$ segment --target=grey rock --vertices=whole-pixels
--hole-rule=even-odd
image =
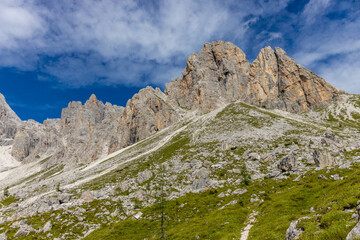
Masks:
[[[259,161],[261,158],[259,154],[254,152],[253,152],[249,154],[248,157],[249,159],[255,161]]]
[[[158,88],[154,89],[151,87],[147,87],[141,90],[130,99],[127,104],[122,115],[120,123],[120,130],[122,137],[120,147],[128,146],[153,134],[164,128],[169,126],[178,121],[180,117],[177,107],[168,102],[166,95]]]
[[[328,178],[322,174],[319,174],[318,177],[318,179],[321,179],[328,180]]]
[[[346,238],[346,240],[356,240],[360,239],[360,222],[358,222],[355,226],[348,234]]]
[[[7,237],[6,233],[1,233],[0,236],[0,240],[7,240]]]
[[[137,212],[133,217],[137,220],[141,219],[143,214],[142,212]]]
[[[334,141],[336,140],[336,135],[332,132],[325,132],[324,136],[326,136],[324,137],[331,140]]]
[[[138,173],[138,175],[136,180],[139,184],[143,184],[142,183],[147,181],[153,177],[153,173],[150,170],[146,169],[145,171]]]
[[[212,182],[212,180],[210,178],[206,177],[205,178],[195,179],[191,187],[193,192],[201,192],[206,190],[211,186]]]
[[[30,233],[30,231],[25,230],[21,228],[15,233],[14,237],[15,237],[18,238],[16,237],[28,236]]]
[[[204,168],[200,168],[200,169],[194,172],[193,177],[198,178],[207,178],[209,176],[210,172],[208,169]]]
[[[62,195],[58,196],[58,200],[60,204],[67,203],[69,203],[72,197],[72,196],[71,194],[63,193],[65,194],[60,194]]]
[[[336,181],[341,180],[343,180],[343,177],[341,177],[337,174],[333,175],[332,174],[332,178]]]
[[[297,224],[301,221],[305,219],[309,219],[309,217],[303,217],[291,222],[289,227],[286,232],[286,238],[284,239],[288,240],[299,239],[302,233],[302,229],[298,228],[297,229]]]
[[[225,197],[225,193],[224,192],[220,193],[217,197],[221,198],[224,197]]]
[[[23,124],[21,120],[9,106],[6,101],[4,96],[0,93],[0,138],[2,145],[8,145],[12,143],[11,141],[5,141],[8,139],[13,139],[18,129]]]
[[[250,201],[251,203],[255,202],[260,201],[259,197],[255,194],[252,194],[251,197]]]
[[[353,213],[351,217],[354,221],[358,222],[360,220],[359,216],[360,217],[358,213]]]
[[[287,172],[293,170],[295,168],[296,164],[296,157],[295,159],[294,155],[291,154],[281,159],[280,163],[278,164],[278,168],[283,172]]]
[[[90,202],[94,200],[95,198],[96,200],[96,193],[93,191],[87,191],[83,193],[82,194],[80,198],[81,199],[87,202]]]
[[[245,189],[237,189],[233,191],[232,194],[233,195],[241,195],[247,192],[249,190]]]
[[[234,200],[230,202],[219,208],[219,210],[221,210],[228,206],[237,204],[239,202],[236,200]]]
[[[336,164],[336,160],[331,156],[331,154],[325,151],[323,151],[315,150],[313,153],[313,159],[317,167],[323,168],[329,166],[335,165]]]
[[[44,226],[42,230],[42,232],[45,232],[43,233],[51,231],[53,226],[51,222],[52,221],[48,221]]]
[[[284,239],[288,240],[299,239],[300,236],[302,232],[302,230],[297,228],[297,225],[299,221],[298,220],[291,222],[291,223],[289,227],[286,232],[286,238]]]
[[[204,112],[212,111],[219,105],[237,100],[241,100],[254,105],[263,106],[270,108],[278,108],[293,112],[302,112],[314,108],[328,105],[328,104],[338,97],[338,90],[325,82],[325,80],[299,65],[293,59],[289,58],[283,50],[275,47],[275,51],[268,47],[262,49],[254,62],[250,64],[247,60],[245,54],[237,47],[232,43],[220,41],[210,43],[206,43],[198,54],[193,54],[188,58],[186,67],[183,71],[182,78],[173,79],[170,83],[166,84],[166,88],[165,92],[175,104],[187,109],[199,109]]]

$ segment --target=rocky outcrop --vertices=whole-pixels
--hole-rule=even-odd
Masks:
[[[63,144],[63,148],[58,158],[62,158],[64,154],[65,158],[70,158],[80,163],[90,162],[102,156],[107,155],[118,149],[113,147],[113,142],[119,141],[121,138],[121,133],[119,130],[119,124],[124,108],[113,105],[109,103],[105,104],[98,100],[94,94],[83,105],[79,102],[70,102],[67,108],[63,109],[61,117],[61,122],[60,135],[62,136]]]
[[[317,167],[323,168],[329,166],[335,165],[336,163],[335,159],[331,156],[331,154],[326,151],[322,151],[316,150],[313,153],[313,160]]]
[[[15,137],[12,153],[12,155],[18,159],[26,162],[41,159],[52,156],[50,163],[58,162],[65,159],[68,163],[84,163],[93,161],[101,156],[106,155],[116,150],[111,143],[121,140],[121,136],[119,129],[119,123],[123,112],[123,108],[108,103],[104,104],[97,100],[96,96],[92,95],[88,101],[83,105],[79,102],[70,102],[67,108],[63,109],[61,119],[50,119],[41,124],[31,120],[27,121],[26,125],[18,131]]]
[[[206,43],[198,54],[193,54],[188,58],[186,68],[184,69],[182,78],[178,78],[173,80],[167,84],[165,92],[173,102],[184,108],[191,109],[199,109],[204,112],[210,111],[216,108],[220,105],[234,101],[239,100],[255,105],[270,108],[276,108],[298,113],[306,111],[310,109],[322,107],[327,105],[338,97],[338,90],[329,84],[323,79],[312,72],[296,63],[294,60],[287,56],[284,50],[276,47],[274,51],[269,47],[262,49],[259,55],[253,63],[248,62],[244,53],[232,43],[220,41],[210,43]]]
[[[167,96],[159,89],[154,89],[151,87],[147,87],[147,88],[140,90],[138,94],[135,94],[133,98],[129,100],[125,108],[120,124],[121,132],[123,135],[120,147],[124,147],[143,139],[176,122],[181,118],[181,116],[176,108],[168,103]]]
[[[358,222],[355,226],[349,233],[346,238],[346,240],[353,240],[360,239],[360,222]]]
[[[278,169],[282,171],[282,172],[286,172],[290,171],[294,169],[296,165],[296,159],[294,155],[291,154],[287,156],[283,158],[282,158],[278,165]]]
[[[1,146],[10,145],[16,133],[18,128],[23,124],[21,120],[9,106],[6,101],[4,96],[0,93],[0,142]]]
[[[20,128],[15,136],[12,153],[15,158],[24,162],[28,162],[43,159],[51,156],[51,159],[46,162],[44,166],[52,165],[59,162],[64,162],[68,165],[91,162],[103,156],[105,156],[121,148],[132,144],[178,121],[180,117],[179,110],[167,103],[167,96],[158,89],[148,87],[143,89],[131,99],[128,102],[126,108],[121,107],[108,103],[104,104],[93,95],[90,98],[83,106],[81,102],[70,102],[67,108],[64,108],[61,115],[61,119],[50,119],[41,124],[31,120],[27,121],[25,125]]]

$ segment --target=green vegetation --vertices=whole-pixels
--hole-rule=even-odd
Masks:
[[[251,184],[251,177],[247,170],[246,166],[244,163],[241,168],[241,173],[242,179],[243,177],[242,183],[247,186]]]
[[[246,207],[242,207],[238,204],[229,206],[222,210],[218,210],[219,206],[224,202],[228,202],[230,198],[224,199],[218,198],[213,192],[210,191],[199,194],[190,194],[175,200],[168,201],[164,204],[166,215],[164,225],[167,239],[194,239],[198,236],[202,239],[231,239],[239,236],[245,220],[249,211]],[[158,202],[156,205],[142,209],[144,215],[144,219],[138,220],[128,219],[96,231],[85,239],[158,239],[162,236],[161,227],[161,221]]]
[[[289,226],[290,222],[306,215],[310,218],[300,222],[298,226],[304,230],[302,239],[345,239],[347,234],[355,224],[351,219],[352,212],[345,212],[346,209],[355,209],[357,201],[360,199],[360,181],[358,177],[360,173],[360,169],[357,165],[354,169],[346,170],[342,170],[336,169],[329,173],[324,170],[316,173],[309,173],[302,177],[299,182],[292,182],[293,178],[281,181],[275,188],[268,192],[264,202],[259,208],[261,213],[258,218],[258,220],[251,232],[251,239],[284,239],[286,230]],[[335,173],[335,172],[347,177],[343,180],[336,181],[332,180],[330,175]],[[328,177],[330,180],[319,179],[317,174],[322,174]],[[310,212],[310,207],[314,207],[315,213]]]
[[[8,196],[2,200],[0,201],[0,205],[7,206],[8,206],[12,203],[16,202],[15,196],[10,195]]]
[[[9,195],[9,186],[8,186],[4,188],[3,195],[6,197],[10,196]]]
[[[167,201],[165,208],[166,215],[165,230],[168,239],[194,239],[198,236],[202,239],[228,239],[239,238],[249,213],[254,210],[259,212],[257,220],[250,233],[250,239],[284,239],[286,231],[291,222],[305,216],[310,217],[300,222],[297,226],[304,230],[302,239],[344,239],[347,234],[356,223],[351,220],[352,213],[344,210],[355,209],[357,201],[360,200],[360,181],[358,177],[360,173],[360,167],[355,165],[352,169],[345,170],[335,169],[328,173],[324,170],[302,176],[299,181],[293,181],[296,176],[291,176],[287,179],[277,180],[268,179],[261,181],[256,181],[249,185],[243,184],[249,192],[237,197],[233,195],[222,198],[216,196],[221,192],[225,192],[226,188],[210,190],[200,194],[190,194],[175,200]],[[127,219],[98,230],[85,239],[113,239],[117,238],[126,239],[159,239],[161,235],[159,212],[159,206],[155,205],[141,210],[144,214],[144,218],[140,220]],[[346,178],[338,181],[332,180],[330,175],[337,173]],[[264,201],[251,203],[250,198],[255,193]],[[235,199],[239,203],[227,206],[223,209],[219,208]],[[326,175],[329,180],[319,179],[318,174]],[[311,207],[315,209],[315,213],[310,212]]]

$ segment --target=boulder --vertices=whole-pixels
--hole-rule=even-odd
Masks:
[[[309,217],[303,217],[291,222],[289,227],[286,232],[286,238],[284,239],[288,240],[299,239],[301,235],[303,230],[299,228],[297,228],[297,224],[301,221],[305,219],[309,219]]]
[[[346,240],[356,240],[360,239],[360,222],[358,222],[355,226],[348,234],[346,238]]]
[[[146,169],[145,171],[138,173],[136,180],[138,184],[142,184],[142,183],[147,181],[153,177],[153,173],[150,170]]]
[[[7,240],[7,237],[6,233],[1,233],[0,236],[0,240]]]
[[[293,170],[295,168],[296,164],[296,159],[294,155],[291,154],[281,159],[279,165],[278,163],[278,168],[283,172],[287,172]]]
[[[20,228],[15,234],[14,236],[15,238],[19,237],[28,236],[30,232],[30,231]]]
[[[336,160],[333,158],[331,154],[326,151],[322,151],[316,150],[313,153],[313,157],[314,163],[315,163],[317,167],[323,168],[329,166],[331,166],[336,164]]]
[[[45,232],[43,233],[51,231],[53,226],[51,222],[52,221],[48,221],[44,226],[42,230],[42,232]]]
[[[299,239],[300,235],[301,235],[302,231],[301,229],[297,228],[297,225],[299,221],[297,220],[291,222],[289,227],[286,232],[286,238],[284,239],[288,240]]]

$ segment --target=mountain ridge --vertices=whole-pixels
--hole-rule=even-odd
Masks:
[[[62,109],[61,119],[50,119],[41,124],[31,121],[25,122],[12,136],[14,140],[12,155],[18,160],[24,162],[36,161],[51,156],[52,160],[47,164],[55,164],[65,160],[67,165],[74,165],[90,162],[143,139],[158,131],[179,121],[187,114],[193,111],[198,114],[208,112],[234,101],[243,101],[250,104],[268,108],[275,108],[293,112],[303,112],[315,108],[324,107],[337,100],[339,91],[312,72],[304,68],[288,57],[283,49],[266,47],[261,50],[257,58],[251,64],[247,61],[245,53],[233,44],[228,42],[218,41],[210,43],[205,43],[199,53],[190,55],[187,61],[187,65],[182,73],[182,78],[174,79],[167,83],[164,92],[157,88],[147,87],[141,90],[128,101],[125,107],[119,107],[108,103],[104,104],[93,95],[83,105],[79,102],[70,102],[67,108]]]

